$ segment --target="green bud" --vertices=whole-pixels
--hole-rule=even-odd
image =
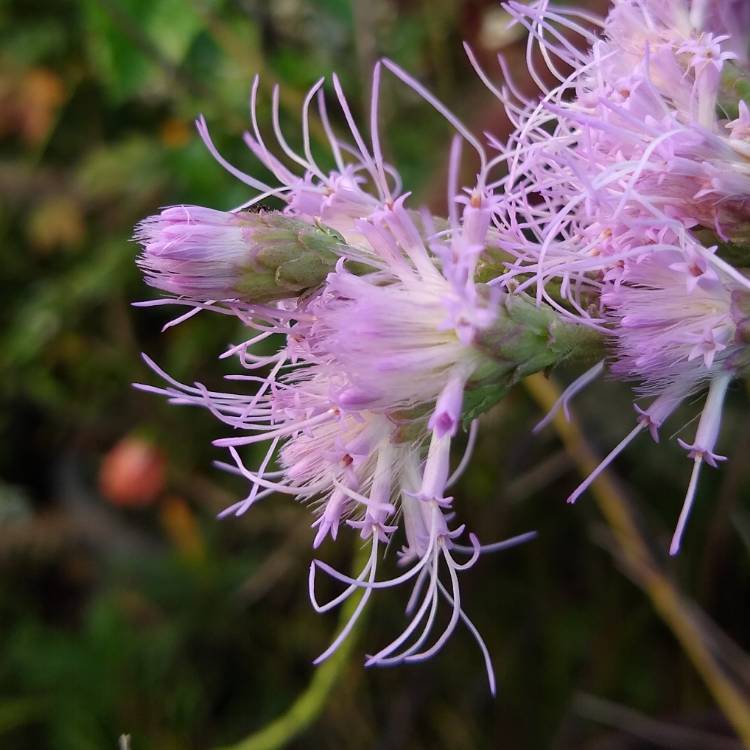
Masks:
[[[252,249],[248,255],[246,267],[240,269],[235,286],[242,299],[252,302],[267,302],[296,296],[323,283],[328,273],[333,270],[345,243],[344,238],[337,232],[321,224],[315,225],[276,213],[261,213],[244,216]]]
[[[538,305],[524,294],[506,294],[501,304],[501,311],[492,327],[483,332],[476,344],[498,367],[507,368],[512,375],[511,384],[528,375],[571,359],[592,360],[602,355],[602,338],[600,334],[586,326],[567,321],[546,304]]]
[[[582,325],[567,321],[546,304],[537,306],[533,300],[522,294],[506,294],[502,301],[499,314],[493,325],[481,333],[475,343],[485,356],[485,361],[471,379],[465,397],[464,420],[468,422],[505,397],[510,388],[528,375],[557,366],[567,361],[592,362],[604,356],[603,338],[600,333]]]
[[[138,261],[148,283],[167,292],[198,300],[219,300],[238,299],[250,303],[266,303],[297,296],[322,284],[345,249],[345,240],[338,232],[322,225],[313,225],[277,212],[224,212],[197,206],[175,206],[147,219],[138,226],[135,237],[144,245]]]

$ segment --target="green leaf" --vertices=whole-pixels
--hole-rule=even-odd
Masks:
[[[0,735],[31,722],[38,718],[43,711],[44,705],[42,701],[36,699],[22,698],[20,699],[0,700]]]
[[[89,55],[93,67],[115,101],[120,101],[167,84],[172,80],[179,66],[184,60],[193,41],[202,29],[202,18],[190,4],[177,0],[83,0],[82,9]]]
[[[498,403],[506,396],[509,390],[509,386],[502,384],[494,383],[480,386],[466,391],[464,398],[464,406],[462,416],[464,428],[467,428],[472,421]]]
[[[119,200],[133,200],[159,187],[166,179],[164,167],[164,152],[157,143],[142,136],[134,136],[115,143],[111,143],[90,150],[78,167],[75,177],[75,184],[83,194],[92,199],[115,198]]]

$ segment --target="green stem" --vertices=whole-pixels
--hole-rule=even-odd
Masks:
[[[235,744],[215,749],[218,750],[280,750],[317,720],[325,707],[327,699],[346,667],[361,630],[363,613],[354,629],[333,655],[317,669],[309,685],[283,714],[261,729]],[[339,627],[343,627],[352,615],[363,593],[354,593],[346,602],[342,608],[339,620]],[[357,572],[365,560],[367,550],[363,548],[355,556],[353,568]]]

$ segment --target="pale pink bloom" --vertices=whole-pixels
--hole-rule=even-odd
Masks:
[[[257,115],[259,78],[255,76],[250,93],[251,128],[244,133],[244,141],[256,158],[274,176],[275,184],[267,183],[235,167],[221,155],[211,139],[205,119],[201,117],[197,120],[198,131],[212,155],[233,175],[258,193],[238,208],[243,209],[274,198],[282,200],[287,214],[312,222],[319,221],[341,233],[351,245],[360,239],[354,227],[357,221],[368,216],[401,192],[401,179],[397,171],[383,160],[376,126],[372,127],[370,143],[366,142],[352,115],[338,78],[334,73],[332,79],[337,102],[349,127],[351,142],[344,141],[334,133],[327,110],[322,77],[308,92],[302,105],[302,153],[291,148],[280,126],[278,85],[272,89],[272,144],[259,127]],[[330,148],[330,158],[336,166],[332,169],[321,166],[313,155],[310,134],[310,119],[313,109],[317,114]],[[377,124],[381,64],[377,64],[373,73],[372,124]]]
[[[716,3],[650,0],[615,0],[606,20],[541,0],[529,4],[507,2],[507,11],[530,32],[527,61],[541,92],[538,99],[525,99],[510,87],[499,89],[476,64],[480,76],[505,105],[517,128],[507,144],[496,144],[498,155],[488,166],[507,170],[489,185],[503,191],[504,201],[497,203],[494,230],[514,260],[494,283],[536,292],[537,301],[609,336],[614,351],[606,363],[611,374],[636,381],[639,394],[655,398],[647,409],[642,409],[635,427],[570,498],[574,501],[639,433],[647,428],[653,435],[678,406],[708,386],[709,393],[695,445],[688,448],[696,463],[672,548],[676,553],[696,488],[701,464],[712,464],[723,402],[729,381],[746,367],[746,343],[734,300],[750,290],[750,280],[700,241],[706,231],[724,240],[745,236],[750,224],[750,152],[745,137],[750,129],[746,102],[739,102],[739,117],[730,122],[717,105],[725,67],[742,56],[730,33],[746,44],[748,29],[726,23],[746,13],[731,0]],[[561,406],[604,368],[598,366],[582,376],[561,399]],[[558,83],[550,88],[533,66],[538,52]]]
[[[639,409],[638,424],[569,498],[571,502],[581,495],[593,481],[642,430],[648,429],[656,441],[659,428],[678,406],[707,386],[709,390],[694,443],[679,441],[695,462],[684,505],[670,551],[676,555],[696,492],[700,468],[704,462],[714,467],[721,458],[713,452],[719,435],[722,405],[730,382],[744,366],[746,343],[742,328],[743,314],[736,302],[739,296],[746,300],[749,293],[745,285],[711,264],[712,252],[706,251],[699,266],[696,262],[697,247],[684,252],[677,246],[670,250],[653,250],[624,263],[601,296],[605,314],[613,323],[612,334],[616,343],[610,370],[613,374],[637,381],[640,394],[657,396],[647,410]]]
[[[477,423],[470,425],[467,455],[452,471],[451,446],[462,427],[464,392],[478,371],[484,376],[496,365],[479,344],[482,333],[494,325],[503,293],[475,282],[477,262],[488,241],[495,198],[483,183],[487,160],[480,143],[443,106],[396,65],[384,63],[442,112],[480,156],[478,183],[463,192],[456,187],[461,151],[456,140],[451,153],[448,222],[435,226],[431,215],[408,210],[396,172],[382,161],[376,126],[380,66],[376,67],[373,89],[373,117],[369,146],[357,129],[336,79],[333,83],[355,145],[346,147],[331,131],[319,85],[312,88],[303,106],[303,155],[290,150],[278,126],[278,93],[274,93],[274,132],[282,153],[301,168],[301,175],[284,166],[266,146],[255,119],[257,80],[251,92],[252,129],[245,141],[281,184],[278,188],[263,184],[224,161],[214,147],[201,120],[199,128],[213,154],[228,170],[261,193],[242,207],[276,196],[285,201],[284,213],[311,226],[340,233],[339,259],[318,288],[271,303],[247,298],[191,299],[195,310],[213,310],[237,316],[255,333],[225,353],[238,356],[246,372],[230,378],[242,385],[238,392],[219,392],[178,383],[148,360],[167,386],[142,388],[165,395],[174,403],[205,407],[236,433],[214,442],[228,450],[231,461],[220,466],[249,480],[249,494],[222,514],[241,514],[266,495],[279,491],[311,505],[315,514],[313,546],[318,549],[327,538],[336,539],[344,525],[353,528],[371,547],[367,564],[352,578],[315,559],[310,570],[310,598],[317,611],[328,611],[362,588],[365,592],[352,617],[317,662],[331,655],[351,630],[373,592],[402,583],[411,583],[410,622],[397,638],[367,659],[371,665],[423,660],[441,648],[460,621],[465,624],[481,648],[492,690],[495,680],[486,646],[462,608],[457,574],[474,564],[482,552],[500,550],[531,538],[530,534],[483,547],[475,536],[453,522],[453,502],[448,490],[465,468],[476,437]],[[320,170],[310,152],[308,110],[315,99],[337,166],[333,173]],[[228,257],[246,252],[245,237],[235,233],[235,215],[206,211],[206,218],[221,217],[214,238]],[[151,266],[157,267],[170,214],[145,222],[141,231]],[[391,579],[380,576],[381,554],[397,531],[405,538],[397,559],[405,571]],[[188,251],[184,260],[205,259],[204,234],[188,224],[175,239]],[[344,592],[323,605],[316,599],[315,580],[321,570],[345,584]],[[246,466],[242,450],[261,442],[268,447],[257,469]],[[284,335],[285,344],[274,354],[257,354],[255,347],[276,334]],[[439,602],[449,605],[448,625],[435,635]],[[345,163],[344,154],[355,154],[354,163]],[[193,234],[201,249],[192,252]]]

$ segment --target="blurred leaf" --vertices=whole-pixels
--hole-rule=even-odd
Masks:
[[[86,310],[87,306],[106,299],[114,290],[113,280],[123,277],[123,268],[131,269],[133,253],[124,240],[111,241],[102,246],[95,262],[80,264],[58,278],[37,282],[16,313],[16,317],[0,338],[7,364],[18,366],[32,362],[60,333],[64,326],[69,326]]]
[[[68,248],[80,245],[85,235],[85,225],[81,204],[70,195],[54,195],[43,200],[32,209],[27,222],[27,235],[32,246],[39,251],[46,252],[59,248]]]
[[[100,200],[104,197],[119,196],[123,198],[142,196],[144,192],[156,189],[166,177],[164,173],[164,153],[157,142],[144,136],[133,136],[117,143],[112,143],[91,150],[80,165],[76,177],[76,183],[80,190],[92,199]]]
[[[191,4],[182,0],[82,0],[83,20],[88,32],[86,38],[93,69],[106,85],[114,101],[121,101],[134,95],[142,96],[158,85],[162,86],[175,75],[191,44],[202,28],[202,19]]]
[[[6,65],[17,67],[24,67],[36,64],[47,58],[57,55],[63,51],[67,41],[64,19],[35,18],[33,24],[14,23],[0,16],[0,59]]]
[[[44,706],[43,702],[33,699],[4,699],[0,698],[0,735],[8,732],[16,728],[36,719],[42,711]]]

